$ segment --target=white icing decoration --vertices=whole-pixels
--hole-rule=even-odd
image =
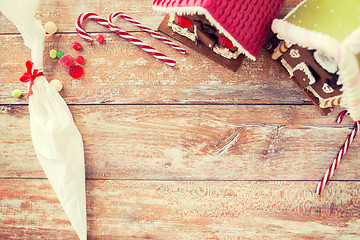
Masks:
[[[298,50],[296,49],[291,49],[289,54],[291,54],[289,55],[293,58],[299,58],[300,56],[300,54]]]
[[[176,21],[175,20],[175,14],[174,13],[170,13],[169,16],[169,23],[172,22]]]
[[[323,88],[322,86],[322,90],[326,93],[330,93],[334,92],[334,89],[330,87],[327,83],[324,83]]]
[[[254,61],[256,60],[255,56],[251,55],[230,33],[223,28],[205,8],[201,7],[168,7],[154,6],[153,4],[153,10],[155,11],[168,13],[187,14],[193,14],[204,15],[211,24],[216,27],[220,33],[224,34],[227,38],[229,38],[234,45],[234,46],[238,48],[241,53],[244,54],[250,59]]]
[[[311,72],[308,67],[304,62],[302,62],[298,64],[293,68],[293,72],[297,71],[298,70],[303,71],[305,73],[309,80],[309,84],[311,85],[315,83],[316,80],[315,79],[311,73]],[[303,78],[304,82],[306,79],[304,80]]]
[[[182,28],[176,24],[174,20],[172,21],[169,20],[168,25],[173,31],[177,33],[190,39],[195,42],[196,40],[196,34],[191,32],[186,28]],[[173,19],[175,19],[174,17]]]
[[[359,64],[356,58],[356,54],[360,53],[360,26],[353,31],[341,42],[331,36],[318,32],[306,29],[287,22],[283,20],[275,19],[272,24],[272,28],[273,32],[278,34],[278,38],[309,49],[319,49],[329,54],[329,56],[333,57],[337,64],[339,69],[338,73],[339,75],[338,84],[342,84],[343,86],[340,90],[344,93],[341,95],[342,99],[340,105],[346,108],[349,112],[351,118],[355,121],[360,120],[360,103],[359,99],[360,93],[360,77]],[[285,18],[291,16],[301,4],[288,14]]]
[[[330,73],[334,74],[335,73],[338,71],[338,67],[337,64],[333,58],[329,56],[326,52],[320,50],[316,50],[313,55],[316,62],[324,69]]]
[[[236,59],[241,53],[239,49],[237,51],[233,52],[232,52],[228,49],[224,48],[219,45],[216,44],[213,49],[214,52],[228,59]]]
[[[285,68],[287,70],[291,77],[293,76],[293,71],[291,66],[282,58],[280,61]]]
[[[342,95],[340,95],[328,98],[323,98],[310,86],[309,85],[306,89],[310,91],[317,99],[318,97],[319,102],[319,106],[322,108],[324,108],[325,103],[329,102],[327,101],[337,100],[342,98]]]
[[[169,19],[168,26],[175,32],[181,35],[186,37],[195,42],[197,38],[197,29],[195,24],[194,26],[194,33],[190,32],[187,28],[182,28],[175,23],[175,15],[171,14]],[[237,59],[241,52],[238,48],[237,51],[233,52],[228,49],[224,48],[220,45],[216,45],[213,49],[214,52],[228,59]],[[211,47],[211,45],[208,46]]]

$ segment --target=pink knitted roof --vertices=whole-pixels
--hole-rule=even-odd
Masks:
[[[240,50],[244,51],[245,55],[254,60],[258,55],[265,41],[271,26],[272,20],[276,17],[282,6],[285,0],[228,0],[224,1],[218,0],[153,0],[153,6],[154,10],[167,13],[188,14],[204,14],[210,22],[212,24],[222,33],[231,40]]]

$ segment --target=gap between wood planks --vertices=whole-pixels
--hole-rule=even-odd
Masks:
[[[266,104],[260,103],[262,104],[250,103],[238,103],[240,104],[232,103],[78,103],[80,104],[75,103],[71,103],[67,106],[309,106],[313,105],[312,103],[306,104],[300,104],[296,103],[286,104],[277,103],[273,104]],[[344,123],[340,125],[328,126],[330,125],[318,126],[307,124],[268,124],[261,123],[257,124],[231,124],[238,127],[257,126],[276,126],[280,127],[293,126],[312,127],[319,128],[339,128],[337,129],[353,127],[353,124],[348,124]],[[20,106],[26,107],[28,104],[21,103],[17,104],[10,103],[12,104],[0,104],[0,109],[13,106],[17,107]],[[236,139],[237,133],[233,140]],[[225,146],[221,147],[224,148]]]
[[[214,180],[200,180],[182,179],[178,180],[162,179],[129,179],[123,178],[125,179],[117,178],[85,178],[86,181],[132,181],[136,182],[137,181],[141,182],[145,181],[162,182],[319,182],[319,180],[295,180],[297,179],[291,180],[266,180],[262,179],[256,180],[220,180],[222,179]],[[22,177],[0,177],[0,180],[47,180],[47,178],[42,178],[40,177],[36,178]],[[360,182],[360,178],[359,180],[329,180],[329,182]]]
[[[113,103],[105,101],[98,103],[69,103],[66,105],[71,106],[125,106],[147,106],[145,105],[152,106],[213,106],[211,105],[220,106],[274,106],[309,106],[314,105],[310,102],[298,103]],[[0,104],[0,106],[12,106],[10,105],[19,106],[28,106],[28,104],[26,103],[11,103],[7,104],[2,103],[4,104]]]

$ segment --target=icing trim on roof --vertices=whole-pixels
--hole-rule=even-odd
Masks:
[[[359,66],[355,54],[360,52],[360,26],[355,30],[342,42],[340,42],[336,39],[328,35],[318,32],[306,29],[287,22],[283,20],[275,19],[272,24],[272,30],[274,33],[278,33],[278,37],[283,40],[292,44],[296,44],[302,47],[310,49],[319,49],[326,52],[328,54],[337,62],[339,69],[339,84],[343,84],[341,91],[343,92],[341,105],[349,111],[350,115],[354,121],[360,121],[360,75]]]
[[[194,14],[205,15],[209,22],[216,27],[219,31],[219,32],[223,34],[230,39],[233,43],[245,56],[254,61],[256,60],[256,57],[252,55],[246,50],[243,47],[234,37],[221,26],[205,8],[201,7],[167,7],[153,6],[153,10],[156,11],[164,13],[168,13],[187,14]]]
[[[308,1],[309,0],[305,0],[300,3],[287,14],[283,19],[284,20],[285,20],[290,16],[297,11],[299,7],[301,7],[304,3]]]

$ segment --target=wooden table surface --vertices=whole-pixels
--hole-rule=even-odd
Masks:
[[[86,29],[94,37],[100,33],[106,38],[106,44],[86,44],[75,32],[74,21],[81,12],[92,11],[106,17],[112,12],[121,10],[149,27],[156,29],[164,15],[153,11],[151,0],[92,1],[88,0],[42,1],[37,17],[43,22],[52,21],[58,25],[58,33],[45,39],[44,73],[48,80],[59,79],[64,83],[64,88],[60,93],[68,105],[84,141],[86,169],[87,217],[89,239],[360,239],[360,208],[359,138],[355,140],[321,196],[314,194],[317,184],[333,160],[354,124],[348,117],[340,126],[334,122],[341,109],[337,108],[326,117],[321,115],[289,78],[287,73],[275,63],[264,50],[255,62],[245,59],[242,66],[235,74],[185,46],[189,53],[186,57],[121,19],[115,21],[124,29],[177,61],[177,68],[169,67],[97,24],[87,22]],[[30,59],[30,54],[15,26],[0,14],[0,51],[0,239],[73,239],[77,238],[35,155],[30,135],[28,101],[26,97],[18,99],[11,96],[12,90],[18,88],[26,93],[26,85],[18,80],[25,70],[25,61]],[[52,48],[76,56],[81,53],[85,59],[84,75],[80,80],[72,79],[62,66],[47,55]],[[279,15],[283,16],[298,4],[301,0],[287,0]],[[79,53],[70,46],[75,41],[82,42],[83,50]]]

